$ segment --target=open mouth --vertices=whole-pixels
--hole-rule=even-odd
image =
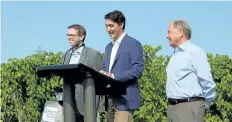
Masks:
[[[111,37],[114,33],[113,32],[109,32],[109,34]]]
[[[73,40],[69,40],[69,43],[72,44],[75,42]]]

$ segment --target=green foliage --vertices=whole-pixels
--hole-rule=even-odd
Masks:
[[[60,64],[61,53],[56,54],[44,52],[40,52],[34,55],[21,59],[9,59],[9,62],[1,65],[1,91],[0,89],[1,97],[1,119],[5,122],[35,122],[40,120],[44,103],[46,99],[53,100],[55,99],[54,90],[62,88],[62,81],[59,77],[55,77],[49,80],[49,81],[44,78],[39,79],[36,75],[36,70],[39,66],[46,65]],[[170,58],[169,56],[157,55],[157,52],[161,50],[161,46],[153,48],[148,45],[143,46],[144,52],[145,69],[142,77],[139,81],[141,92],[141,108],[134,113],[134,122],[166,122],[167,120],[166,114],[167,108],[167,102],[165,90],[166,78],[166,67]],[[231,90],[232,82],[232,59],[224,55],[219,55],[213,56],[212,54],[208,54],[209,61],[212,69],[213,78],[216,83],[217,98],[215,102],[211,107],[205,118],[206,122],[231,122],[232,118],[232,88]],[[102,120],[106,121],[105,111],[101,112]]]
[[[214,105],[212,106],[210,111],[206,117],[206,121],[209,122],[216,122],[214,121],[221,122],[231,122],[232,120],[232,88],[231,90],[232,82],[232,58],[231,60],[228,56],[222,55],[216,55],[215,58],[212,54],[208,54],[209,59],[212,70],[213,77],[215,82],[216,82],[216,86],[217,100],[216,100]]]
[[[146,45],[143,47],[144,51],[144,67],[145,69],[142,77],[139,81],[141,92],[141,106],[140,110],[135,112],[135,121],[142,122],[147,122],[152,121],[152,122],[165,120],[165,113],[167,105],[166,103],[165,90],[166,77],[165,73],[165,69],[168,62],[169,57],[157,56],[156,53],[161,50],[161,46],[155,47],[157,48],[153,48],[150,46]]]
[[[41,113],[43,109],[44,102],[48,99],[55,99],[54,92],[55,88],[61,88],[62,84],[62,79],[55,77],[48,81],[44,78],[38,78],[36,74],[36,70],[39,66],[46,65],[51,65],[60,63],[61,53],[56,54],[44,52],[40,52],[40,53],[29,56],[23,59],[14,59],[16,58],[9,59],[7,64],[2,64],[1,67],[1,119],[5,122],[13,122],[17,121],[22,122],[34,122],[39,121],[41,117]]]

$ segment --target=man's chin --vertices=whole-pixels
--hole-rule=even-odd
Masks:
[[[169,45],[173,48],[177,47],[175,45],[171,44]]]
[[[74,47],[76,45],[74,44],[68,44],[72,47]]]
[[[172,47],[175,46],[171,43],[168,44]]]
[[[118,39],[117,37],[113,36],[110,37],[110,38],[115,41]]]
[[[112,39],[114,39],[114,37],[112,36],[109,37]]]

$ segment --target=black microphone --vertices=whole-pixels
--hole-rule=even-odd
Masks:
[[[64,65],[65,60],[67,53],[71,50],[72,50],[71,53],[73,53],[73,51],[83,46],[85,46],[84,42],[83,44],[76,46],[72,47],[68,50],[65,52],[62,64]]]
[[[71,48],[65,52],[62,63],[64,65],[65,60],[66,56],[67,53],[75,47],[73,47]]]

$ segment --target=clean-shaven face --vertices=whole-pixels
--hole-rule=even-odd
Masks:
[[[78,35],[78,31],[73,28],[69,28],[71,29],[68,29],[68,35],[67,33],[69,44],[71,47],[74,47],[83,43],[82,42],[84,36],[80,36]]]
[[[181,37],[181,33],[180,29],[177,29],[173,28],[173,23],[172,21],[169,25],[168,29],[168,33],[166,37],[169,41],[170,46],[175,47],[179,46],[178,45],[178,43]]]
[[[111,39],[113,39],[115,41],[120,37],[123,32],[123,24],[119,24],[115,22],[111,21],[113,20],[107,19],[105,21],[106,30],[108,33]]]

